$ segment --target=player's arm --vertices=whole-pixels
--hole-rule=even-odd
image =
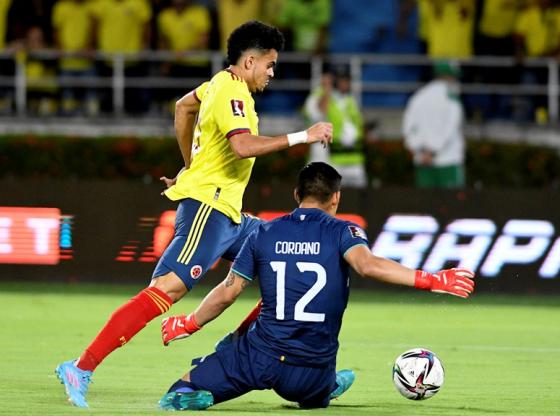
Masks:
[[[346,260],[350,265],[360,276],[374,279],[389,283],[414,287],[424,290],[429,290],[433,292],[445,293],[465,298],[474,290],[474,273],[466,269],[453,269],[443,270],[433,274],[420,270],[414,270],[389,259],[373,255],[367,246],[363,245],[356,245],[347,251],[344,256]]]
[[[164,345],[168,345],[170,342],[187,337],[201,329],[206,324],[216,318],[234,302],[242,291],[251,281],[231,270],[224,281],[212,289],[199,305],[194,312],[187,316],[183,315],[165,318],[162,322],[162,338]]]
[[[321,142],[325,145],[332,142],[332,124],[327,122],[319,122],[304,131],[290,134],[271,137],[269,136],[258,136],[247,133],[241,133],[233,135],[229,139],[230,145],[235,155],[240,159],[259,156],[271,153],[285,149],[296,144]]]
[[[196,90],[193,90],[179,99],[176,103],[174,124],[176,136],[183,159],[184,160],[185,168],[189,169],[191,158],[191,152],[194,129],[196,119],[200,106],[200,102],[196,94]]]

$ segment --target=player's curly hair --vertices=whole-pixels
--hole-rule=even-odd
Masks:
[[[335,192],[340,191],[341,181],[342,177],[335,168],[323,162],[312,162],[303,167],[299,173],[296,192],[300,202],[306,198],[312,198],[321,203],[327,202]]]
[[[259,21],[249,21],[238,27],[230,34],[227,43],[227,59],[229,64],[236,64],[244,51],[251,49],[256,49],[266,51],[273,49],[279,52],[283,50],[284,46],[284,36],[276,27],[265,24]]]

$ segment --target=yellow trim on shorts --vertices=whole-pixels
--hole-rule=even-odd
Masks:
[[[185,244],[177,260],[179,263],[187,264],[192,257],[200,241],[204,227],[212,211],[212,207],[202,202],[196,214]]]

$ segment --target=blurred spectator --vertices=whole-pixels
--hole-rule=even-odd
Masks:
[[[12,0],[0,0],[0,51],[4,50],[7,46],[6,39],[7,33],[8,13]],[[4,87],[0,86],[0,114],[7,114],[11,112],[12,100],[10,92]],[[7,60],[0,58],[0,77],[13,75],[13,64]]]
[[[175,51],[178,59],[172,62],[164,62],[162,74],[179,78],[190,77],[209,78],[210,74],[210,61],[206,58],[182,57],[183,53],[194,51],[204,51],[208,49],[211,25],[210,14],[206,7],[196,4],[189,0],[172,0],[172,5],[163,10],[158,17],[159,49]],[[162,94],[164,101],[169,101],[163,106],[173,112],[176,99],[179,94],[175,91],[166,90]]]
[[[171,50],[180,55],[186,52],[193,51],[204,51],[208,49],[209,37],[211,27],[210,12],[203,6],[195,4],[190,0],[173,0],[171,6],[163,10],[158,17],[158,26],[160,38],[159,49]],[[167,74],[174,77],[209,77],[209,61],[205,58],[182,58],[172,64]]]
[[[57,0],[13,0],[9,15],[9,26],[8,30],[10,39],[15,40],[23,40],[26,36],[28,29],[34,26],[38,26],[42,29],[46,44],[52,44],[52,31],[51,20],[52,10]]]
[[[94,62],[85,56],[93,50],[93,38],[92,34],[93,22],[89,7],[86,0],[61,0],[54,6],[52,17],[52,25],[54,29],[53,37],[57,48],[67,53],[76,53],[82,56],[63,57],[59,61],[59,75],[76,79],[85,79],[95,75]],[[74,115],[79,112],[84,112],[78,103],[78,96],[85,95],[86,100],[86,111],[90,116],[98,113],[98,104],[94,90],[74,87],[63,87],[62,92],[62,113],[66,115]],[[85,91],[84,95],[79,93]]]
[[[331,20],[331,4],[330,0],[285,0],[284,4],[277,19],[277,24],[283,29],[291,31],[292,45],[294,51],[318,53],[325,52],[327,45],[327,30]]]
[[[427,52],[428,30],[428,25],[429,11],[430,5],[427,0],[417,0],[418,18],[417,31],[418,37],[421,41],[423,52]]]
[[[358,105],[350,91],[350,78],[346,69],[337,68],[332,72],[325,72],[322,77],[321,86],[314,90],[305,102],[304,110],[311,123],[323,121],[330,121],[333,125],[333,141],[330,147],[314,146],[310,147],[310,162],[321,161],[331,164],[339,171],[343,178],[343,186],[363,187],[367,186],[367,176],[365,170],[365,158],[363,140],[363,119]]]
[[[100,51],[105,52],[121,52],[134,53],[146,48],[149,43],[149,36],[150,36],[148,23],[151,17],[151,9],[149,3],[144,0],[94,0],[91,4],[91,8],[97,24],[97,46]]]
[[[467,58],[472,56],[473,44],[473,30],[475,15],[475,0],[419,0],[420,16],[424,20],[420,25],[421,30],[425,35],[428,55],[433,58]]]
[[[477,40],[476,45],[476,53],[479,55],[486,55],[513,56],[515,51],[513,36],[516,19],[523,0],[484,0],[479,23]]]
[[[403,132],[405,139],[405,146],[412,152],[415,169],[415,178],[416,186],[420,188],[459,188],[465,185],[464,161],[465,155],[465,143],[462,131],[463,117],[463,108],[459,98],[458,67],[449,61],[437,61],[434,70],[436,78],[421,88],[412,95],[406,107],[403,118]]]
[[[522,65],[526,57],[536,57],[557,56],[560,51],[560,10],[557,6],[553,6],[550,0],[537,0],[519,14],[515,26],[515,44],[517,61]],[[533,99],[523,98],[516,98],[516,103],[514,111],[514,118],[521,120],[529,120],[538,114],[539,121],[546,121],[546,97],[540,96]],[[546,67],[524,67],[521,79],[522,84],[547,84],[548,72]]]
[[[538,0],[519,14],[515,24],[515,32],[516,54],[518,59],[522,61],[525,57],[533,57],[552,56],[557,54],[560,50],[560,14],[558,6],[553,6],[551,1],[547,0]]]
[[[56,97],[58,90],[56,82],[56,71],[54,66],[50,62],[33,54],[47,49],[43,30],[38,26],[32,26],[27,32],[24,44],[24,48],[18,52],[18,60],[23,61],[25,65],[25,70],[27,79],[28,105],[28,109],[31,114],[42,116],[49,116],[54,115],[57,111],[57,104]]]
[[[99,51],[107,53],[135,53],[147,48],[150,43],[150,20],[152,13],[150,3],[145,0],[94,0],[91,4],[92,13],[95,19],[95,30],[97,38],[97,47]],[[125,91],[125,110],[135,113],[147,111],[148,102],[147,89],[133,88]],[[135,77],[146,76],[148,66],[136,60],[127,59],[125,67],[125,73],[127,77]],[[99,63],[99,74],[106,77],[113,75],[112,59]],[[107,101],[104,107],[111,107]]]
[[[222,51],[227,50],[227,40],[231,32],[240,25],[251,20],[258,20],[260,17],[262,4],[261,0],[217,0],[217,12],[220,37],[220,46]]]
[[[285,0],[265,0],[262,5],[260,19],[265,23],[270,24],[276,26],[278,25],[278,19],[282,10]]]
[[[478,25],[478,29],[475,39],[475,53],[479,55],[500,56],[511,56],[515,55],[514,35],[515,22],[524,0],[483,0],[480,18]],[[468,113],[472,111],[473,118],[506,118],[511,116],[511,110],[512,102],[511,97],[497,94],[479,96],[471,95],[465,101]],[[476,81],[491,84],[515,84],[519,82],[519,67],[509,68],[487,66],[482,66],[477,69]]]
[[[7,23],[7,19],[8,13],[12,0],[0,0],[0,50],[3,50],[6,46]]]

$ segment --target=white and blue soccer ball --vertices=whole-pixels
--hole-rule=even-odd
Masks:
[[[395,386],[399,393],[408,399],[415,400],[421,400],[429,398],[436,394],[440,389],[444,381],[444,369],[442,363],[433,352],[424,348],[416,348],[407,351],[398,356],[393,367],[393,381]]]

